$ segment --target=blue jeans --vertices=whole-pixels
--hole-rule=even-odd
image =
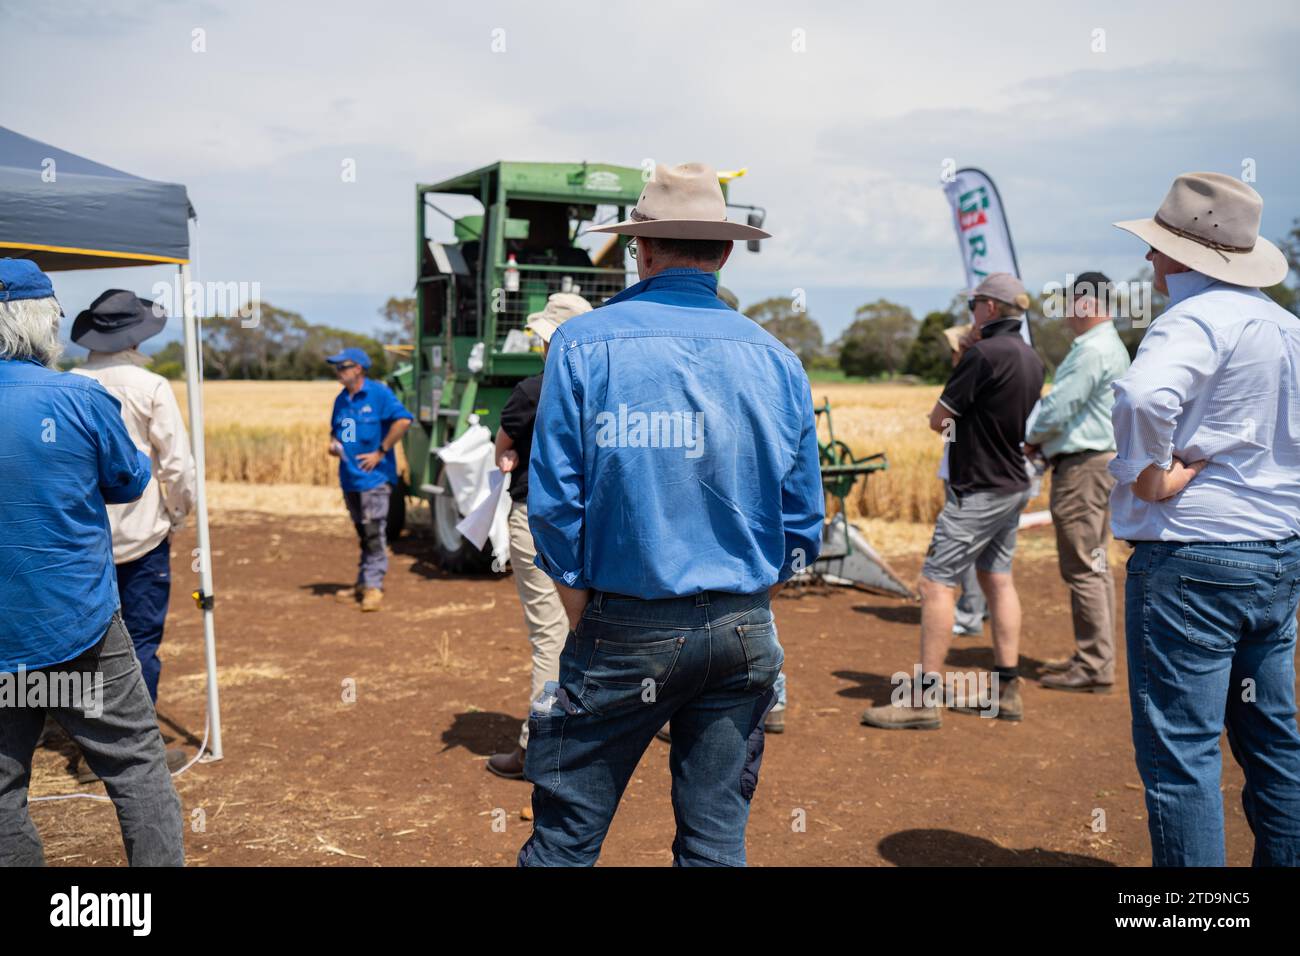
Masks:
[[[1130,700],[1137,765],[1144,784],[1154,866],[1222,866],[1225,862],[1220,737],[1225,724],[1232,753],[1244,772],[1243,809],[1255,837],[1254,865],[1300,865],[1300,734],[1297,730],[1295,689],[1296,613],[1300,592],[1300,537],[1278,542],[1204,543],[1138,542],[1127,566],[1126,617]]]
[[[675,866],[744,866],[745,832],[762,751],[762,735],[755,733],[774,698],[772,689],[784,659],[766,592],[746,596],[712,591],[679,599],[643,600],[596,592],[561,654],[558,700],[532,709],[524,775],[533,783],[534,833],[518,853],[520,866],[594,865],[625,787],[655,733],[671,719],[671,798],[676,818]]]
[[[156,705],[161,667],[157,654],[163,635],[165,619],[168,611],[171,579],[170,570],[170,540],[166,537],[154,549],[138,558],[116,565],[116,571],[122,618],[133,644],[150,698]]]
[[[785,708],[787,704],[786,685],[786,677],[783,670],[777,676],[773,687],[773,691],[775,695],[774,707],[780,709]]]

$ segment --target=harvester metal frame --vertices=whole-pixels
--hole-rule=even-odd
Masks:
[[[888,459],[885,451],[857,457],[845,442],[835,438],[829,399],[823,399],[822,404],[814,407],[815,418],[825,418],[827,442],[819,442],[820,469],[825,493],[838,502],[838,511],[823,527],[822,552],[809,570],[812,575],[830,583],[860,587],[873,592],[916,600],[916,594],[875,550],[864,535],[848,521],[846,499],[861,478],[868,478],[871,473],[888,470]],[[806,574],[796,580],[808,580]]]

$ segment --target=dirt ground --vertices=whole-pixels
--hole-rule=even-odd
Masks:
[[[384,612],[369,616],[334,602],[332,591],[353,581],[357,545],[347,519],[222,512],[212,521],[225,760],[194,766],[176,780],[187,819],[186,854],[191,865],[510,865],[528,832],[529,785],[496,778],[483,767],[489,754],[512,746],[527,705],[529,654],[514,584],[510,577],[448,578],[429,563],[420,539],[403,537],[392,560]],[[786,734],[770,737],[749,825],[749,858],[752,865],[1146,865],[1150,860],[1142,794],[1133,760],[1122,660],[1118,691],[1106,696],[1064,694],[1028,684],[1023,724],[949,713],[937,732],[882,732],[859,726],[858,715],[868,703],[888,700],[892,672],[909,669],[916,656],[920,608],[903,601],[838,589],[779,597],[775,612],[787,659],[790,699]],[[192,529],[174,540],[172,606],[166,635],[159,712],[165,733],[193,755],[204,732],[202,621],[190,598]],[[605,865],[667,865],[673,832],[666,745],[655,741],[646,753],[611,829],[601,861]],[[1067,593],[1056,572],[1048,528],[1030,531],[1016,570],[1025,611],[1022,669],[1034,678],[1040,661],[1067,653],[1072,646]],[[107,803],[71,799],[32,807],[51,864],[120,865],[125,861],[113,811]],[[1224,778],[1229,864],[1248,865],[1253,842],[1240,808],[1241,775],[1229,756]],[[104,792],[101,784],[77,787],[63,750],[39,750],[31,795]],[[948,662],[957,669],[991,667],[988,639],[957,638]],[[907,579],[919,573],[920,554],[894,562]],[[1098,810],[1104,813],[1105,830],[1093,832]]]

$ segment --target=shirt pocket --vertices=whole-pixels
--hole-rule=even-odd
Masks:
[[[748,674],[746,690],[750,691],[767,689],[774,683],[784,663],[784,653],[779,641],[774,618],[765,622],[740,624],[735,629],[745,655]]]
[[[1233,651],[1246,624],[1256,585],[1250,582],[1213,581],[1186,575],[1179,575],[1179,589],[1184,621],[1184,635],[1187,641],[1202,648],[1224,653]]]
[[[607,715],[654,703],[659,699],[673,674],[686,638],[681,632],[667,632],[648,629],[620,629],[624,635],[630,636],[635,633],[639,639],[633,642],[617,641],[599,637],[586,637],[594,628],[591,620],[579,640],[591,642],[590,655],[584,671],[579,699],[586,711],[598,715]]]

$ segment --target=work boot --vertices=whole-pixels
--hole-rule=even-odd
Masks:
[[[88,784],[97,782],[99,779],[97,775],[90,767],[84,755],[79,752],[72,766],[72,773],[75,779],[78,784]]]
[[[998,690],[997,709],[995,714],[980,707],[978,703],[955,706],[951,709],[964,713],[982,716],[994,716],[999,719],[1017,722],[1023,720],[1023,701],[1021,695],[1021,678],[1017,677],[1010,680],[998,680]]]
[[[937,729],[941,727],[942,714],[940,709],[936,707],[914,706],[910,704],[899,705],[893,702],[869,708],[862,713],[860,721],[863,725],[888,730],[923,729]]]
[[[764,727],[765,733],[774,734],[782,734],[785,728],[784,721],[786,707],[782,706],[774,706],[767,714],[764,721]]]
[[[1110,693],[1113,688],[1113,684],[1100,682],[1093,676],[1087,673],[1082,667],[1075,666],[1062,673],[1054,673],[1044,676],[1040,682],[1041,686],[1051,689],[1084,693]]]
[[[1076,660],[1073,654],[1066,657],[1050,659],[1042,662],[1040,666],[1042,670],[1052,673],[1061,673],[1070,670],[1074,665]]]
[[[524,769],[526,750],[517,746],[513,751],[506,753],[499,753],[490,757],[486,765],[487,769],[498,776],[508,779],[524,779]]]
[[[363,597],[363,589],[359,584],[355,586],[337,590],[334,596],[336,601],[343,604],[351,604],[361,601]]]
[[[376,612],[380,610],[383,597],[383,593],[381,589],[377,588],[365,588],[361,602],[361,610],[364,612]]]

